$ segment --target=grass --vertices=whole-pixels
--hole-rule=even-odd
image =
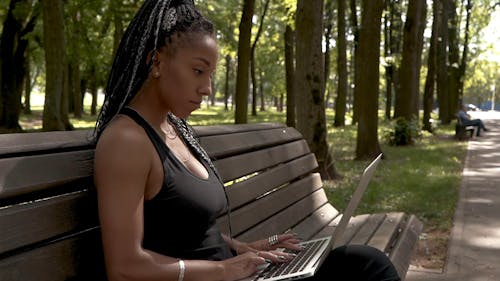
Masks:
[[[457,199],[466,148],[466,142],[458,142],[452,139],[454,132],[452,126],[440,127],[434,135],[426,134],[413,146],[400,147],[388,146],[381,141],[381,147],[386,157],[379,167],[356,213],[372,213],[377,212],[400,211],[414,214],[424,221],[426,229],[449,231],[451,228],[453,216]],[[325,182],[325,189],[329,198],[335,206],[341,210],[345,208],[364,168],[369,162],[354,160],[356,139],[356,127],[332,128],[331,124],[333,119],[333,112],[327,109],[328,131],[328,140],[331,147],[336,169],[344,177],[339,180]],[[204,106],[190,117],[190,124],[197,125],[232,124],[234,119],[233,111],[225,111],[222,106],[209,107]],[[265,112],[258,112],[258,116],[249,116],[249,123],[268,122],[285,122],[285,114],[270,108]],[[41,107],[33,107],[33,115],[20,117],[22,126],[29,131],[41,129]],[[70,118],[76,129],[88,129],[94,127],[95,117],[85,114],[82,119]],[[389,130],[392,125],[388,122],[382,121],[379,126],[381,139],[384,131]],[[86,112],[90,112],[87,106]]]

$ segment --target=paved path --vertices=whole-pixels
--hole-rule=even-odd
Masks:
[[[500,112],[470,112],[473,117],[482,119],[490,131],[469,141],[458,204],[454,219],[454,223],[446,265],[443,272],[435,272],[412,270],[408,272],[406,281],[449,281],[453,280],[476,281],[500,281]]]

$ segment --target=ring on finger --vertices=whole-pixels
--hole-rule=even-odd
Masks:
[[[259,256],[260,256],[260,251],[255,252],[256,255]]]
[[[268,242],[269,246],[273,246],[279,243],[278,235],[276,234],[273,235],[269,237],[268,238]]]

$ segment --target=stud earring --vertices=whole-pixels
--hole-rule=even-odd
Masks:
[[[155,78],[159,78],[160,76],[160,74],[157,70],[155,73],[154,71],[153,77]]]

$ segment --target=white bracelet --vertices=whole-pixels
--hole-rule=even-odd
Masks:
[[[178,281],[183,281],[185,272],[185,264],[183,260],[181,259],[178,261],[179,265],[179,270]]]

